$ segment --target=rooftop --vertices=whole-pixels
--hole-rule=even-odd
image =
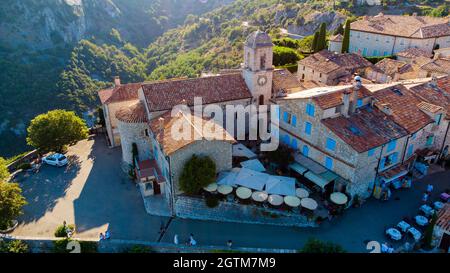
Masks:
[[[375,105],[381,109],[388,107],[392,114],[390,115],[394,121],[408,131],[408,133],[414,133],[429,124],[433,122],[433,120],[417,106],[422,100],[414,94],[403,85],[397,84],[374,92],[373,95],[376,101]]]
[[[301,66],[302,65],[313,68],[313,69],[323,73],[329,73],[336,70],[340,68],[347,70],[353,70],[373,66],[373,64],[364,58],[360,55],[355,53],[337,53],[331,52],[327,50],[322,50],[303,59],[298,62]]]
[[[115,115],[118,120],[123,122],[130,123],[144,123],[148,121],[147,116],[146,110],[142,102],[138,101],[137,102],[129,106],[123,107],[118,110]]]
[[[440,78],[436,80],[436,84],[434,84],[430,81],[425,83],[423,83],[409,87],[411,91],[425,101],[429,102],[431,104],[442,107],[447,113],[447,119],[450,119],[450,76],[446,76]]]
[[[425,50],[418,48],[412,47],[399,52],[396,55],[400,57],[407,58],[424,57],[428,58],[432,58],[434,56],[430,53],[425,51]]]
[[[271,37],[266,33],[262,31],[258,30],[249,35],[246,40],[245,45],[252,48],[263,47],[273,46]]]
[[[394,36],[417,38],[427,38],[447,36],[450,35],[450,26],[448,18],[443,18],[420,16],[389,15],[380,14],[376,16],[366,16],[362,19],[351,23],[351,29],[353,30],[376,33]]]
[[[326,109],[338,106],[343,104],[343,96],[344,92],[353,92],[355,87],[353,86],[346,86],[346,88],[341,89],[334,92],[332,92],[320,95],[313,97],[313,99],[318,106],[323,109]],[[371,96],[371,92],[364,87],[366,86],[362,85],[357,91],[357,95],[358,99],[359,99]],[[350,97],[350,101],[354,100],[353,99],[351,95]]]
[[[445,74],[450,75],[450,59],[448,58],[438,58],[422,65],[420,68],[427,71],[441,74]]]
[[[446,203],[448,204],[444,204],[444,206],[438,213],[438,218],[436,224],[438,226],[442,229],[448,232],[450,232],[450,203]]]
[[[276,69],[273,73],[273,89],[276,93],[282,90],[287,93],[293,93],[312,88],[321,86],[325,86],[319,82],[313,81],[299,81],[296,76],[286,69]]]
[[[142,84],[142,88],[149,111],[161,111],[170,110],[175,106],[179,104],[185,103],[191,107],[194,102],[194,97],[201,97],[203,100],[203,104],[208,104],[245,99],[252,98],[251,94],[243,78],[240,73],[228,74],[206,77],[190,79],[181,79],[160,81]]]
[[[212,120],[208,120],[191,114],[179,111],[173,117],[169,111],[159,118],[156,118],[150,121],[150,128],[154,135],[156,140],[160,143],[165,154],[170,155],[179,150],[197,141],[206,139],[211,140],[220,140],[234,143],[235,141],[233,137],[221,126]],[[182,131],[186,128],[190,128],[188,132]],[[211,128],[209,132],[204,128]],[[209,124],[215,124],[212,126]]]
[[[98,91],[98,93],[100,100],[102,104],[107,104],[111,103],[118,102],[133,100],[137,100],[138,98],[138,91],[141,86],[141,83],[127,83],[129,84],[124,84],[107,89],[105,89]]]
[[[407,135],[406,130],[396,123],[388,116],[376,108],[369,106],[365,106],[358,109],[356,113],[347,118],[343,116],[321,120],[322,123],[335,134],[359,153],[364,152],[384,144],[394,139]]]
[[[340,34],[336,34],[338,35],[331,36],[329,40],[331,41],[338,42],[342,42],[343,40],[343,36]]]

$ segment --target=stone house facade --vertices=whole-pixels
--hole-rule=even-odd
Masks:
[[[448,18],[439,18],[419,16],[387,15],[381,13],[376,16],[367,16],[350,24],[351,25],[349,52],[357,53],[366,56],[384,56],[393,55],[409,48],[419,48],[428,53],[432,53],[434,48],[444,48],[450,46],[450,24]]]

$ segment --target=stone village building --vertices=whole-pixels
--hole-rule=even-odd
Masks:
[[[174,204],[181,193],[178,186],[178,180],[184,164],[194,154],[207,155],[214,159],[219,171],[231,168],[233,139],[208,141],[202,136],[198,139],[186,142],[172,139],[168,131],[173,123],[180,120],[194,130],[200,130],[194,125],[193,120],[207,121],[199,117],[187,117],[181,114],[170,115],[173,107],[182,104],[192,108],[194,97],[202,97],[204,107],[211,104],[225,105],[229,104],[240,105],[277,103],[280,107],[280,141],[294,148],[297,161],[318,172],[308,172],[308,179],[328,190],[340,189],[352,195],[368,197],[377,183],[394,179],[408,169],[415,157],[414,152],[423,148],[432,148],[442,152],[442,142],[448,143],[448,105],[434,100],[433,92],[438,85],[442,97],[448,98],[449,89],[448,77],[436,83],[406,87],[399,84],[366,86],[359,82],[352,85],[328,86],[322,80],[302,81],[286,70],[274,70],[272,63],[272,44],[270,38],[265,32],[256,31],[247,38],[244,48],[244,65],[240,71],[192,79],[175,79],[122,85],[116,77],[114,88],[99,91],[99,96],[103,107],[109,141],[112,147],[120,145],[122,149],[122,158],[125,166],[136,165],[135,171],[142,195],[162,195],[173,212]],[[137,152],[138,161],[133,162],[133,149]],[[425,96],[414,95],[422,90]],[[442,114],[438,123],[437,114]]]

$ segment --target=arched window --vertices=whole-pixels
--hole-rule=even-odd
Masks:
[[[260,58],[260,68],[261,70],[265,69],[266,65],[266,56],[264,53]]]
[[[259,103],[258,101],[259,105],[264,105],[264,95],[260,95],[259,98]]]

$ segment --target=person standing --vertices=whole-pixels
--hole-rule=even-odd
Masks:
[[[422,202],[425,203],[427,202],[428,198],[428,193],[424,193],[422,198]]]
[[[433,185],[432,184],[428,184],[427,187],[427,193],[430,194],[433,190]]]
[[[195,246],[197,243],[193,236],[193,235],[191,232],[189,242],[190,246]]]
[[[175,234],[174,237],[174,244],[177,245],[179,244],[178,234]]]
[[[232,246],[232,240],[228,240],[227,245],[230,249]]]

